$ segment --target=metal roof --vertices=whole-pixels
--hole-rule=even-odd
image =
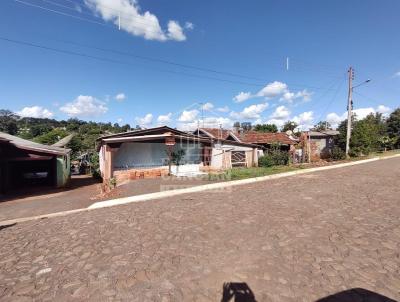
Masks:
[[[49,153],[59,155],[65,155],[69,153],[71,149],[66,149],[37,143],[17,137],[6,133],[0,132],[0,140],[13,145],[21,149],[40,152],[47,153]]]

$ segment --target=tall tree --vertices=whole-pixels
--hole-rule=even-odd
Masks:
[[[322,121],[318,122],[315,126],[314,124],[314,130],[317,131],[321,131],[332,130],[332,127],[330,123],[326,121]]]
[[[285,122],[285,123],[282,128],[282,132],[285,132],[290,130],[290,131],[294,132],[295,129],[299,126],[296,122],[292,121],[289,121]]]
[[[276,125],[274,124],[258,124],[254,126],[254,130],[260,132],[265,132],[274,133],[278,132],[278,129]]]
[[[394,144],[396,148],[400,148],[400,108],[398,108],[392,112],[389,117],[386,121],[387,131],[388,136],[394,141]]]
[[[11,111],[2,109],[1,111],[0,109],[0,131],[13,135],[17,134],[18,130],[17,122],[18,116]]]

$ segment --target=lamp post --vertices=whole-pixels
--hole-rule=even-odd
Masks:
[[[353,104],[352,97],[353,89],[365,84],[371,81],[372,80],[368,79],[363,82],[359,84],[354,86],[353,87],[352,82],[354,79],[354,71],[352,67],[350,67],[348,72],[349,74],[349,81],[348,98],[347,113],[348,111],[347,118],[347,123],[346,144],[346,148],[345,152],[346,154],[346,158],[349,158],[350,142],[351,135],[352,119],[352,114]]]

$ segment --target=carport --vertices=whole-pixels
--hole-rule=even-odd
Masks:
[[[62,187],[68,182],[70,175],[69,158],[71,150],[62,148],[40,144],[26,140],[4,133],[0,133],[0,193],[7,193],[12,191],[30,188],[39,188],[44,186],[51,187]]]

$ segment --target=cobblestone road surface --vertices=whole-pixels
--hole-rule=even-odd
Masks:
[[[352,288],[362,288],[396,300],[400,298],[400,159],[396,158],[355,166],[235,187],[225,192],[208,192],[96,210],[68,216],[18,224],[0,230],[0,301],[221,301],[223,282],[245,282],[252,290],[257,301],[313,301]],[[358,297],[348,301],[364,301]]]

